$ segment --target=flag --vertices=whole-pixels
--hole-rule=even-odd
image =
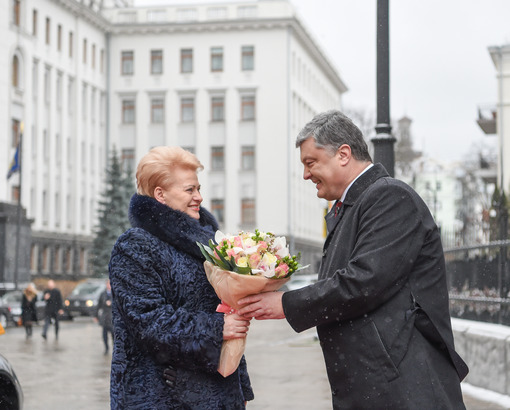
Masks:
[[[7,175],[7,179],[9,179],[15,172],[19,172],[20,168],[19,158],[19,154],[20,144],[18,143],[14,157],[12,161]]]

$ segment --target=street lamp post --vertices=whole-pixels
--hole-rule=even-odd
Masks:
[[[386,169],[391,176],[394,176],[394,166],[395,162],[394,153],[394,144],[396,140],[391,134],[390,115],[390,96],[389,91],[390,87],[389,70],[389,0],[377,0],[377,123],[375,127],[376,135],[372,140],[374,147],[374,162],[380,162]]]

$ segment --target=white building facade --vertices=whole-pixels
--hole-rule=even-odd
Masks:
[[[87,263],[97,199],[103,179],[102,171],[105,166],[106,145],[105,110],[106,103],[105,34],[108,24],[93,1],[88,8],[74,1],[9,0],[2,2],[1,36],[4,43],[0,66],[1,77],[0,88],[3,109],[0,114],[0,123],[2,127],[0,158],[3,170],[7,170],[22,137],[22,183],[19,172],[8,178],[0,178],[0,201],[17,203],[21,187],[21,203],[32,223],[32,240],[30,274],[78,275],[87,273]]]
[[[96,211],[104,177],[108,150],[116,148],[125,165],[134,169],[138,161],[150,148],[160,145],[179,145],[195,153],[206,167],[200,175],[205,206],[215,214],[225,232],[257,228],[288,237],[294,252],[302,252],[303,261],[317,268],[323,239],[324,204],[318,200],[313,184],[303,180],[298,150],[293,146],[297,133],[316,113],[341,106],[341,96],[347,87],[296,16],[291,4],[285,0],[142,8],[127,7],[131,1],[116,7],[102,8],[100,2],[80,2],[72,0],[8,0],[8,6],[3,3],[2,41],[9,54],[1,56],[0,98],[7,109],[0,113],[4,133],[0,133],[0,159],[6,171],[16,149],[20,123],[24,123],[23,141],[22,204],[32,222],[31,275],[88,275],[87,260],[97,216]],[[19,173],[0,181],[0,201],[15,203],[20,180]]]

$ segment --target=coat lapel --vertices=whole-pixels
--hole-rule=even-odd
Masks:
[[[348,208],[352,207],[353,205],[363,192],[378,179],[384,177],[388,177],[389,175],[383,165],[378,163],[361,175],[349,189],[337,216],[334,215],[334,206],[325,217],[328,234],[326,239],[325,246],[326,248],[338,224],[343,217]]]

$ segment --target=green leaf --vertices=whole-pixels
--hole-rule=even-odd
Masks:
[[[214,265],[214,262],[210,254],[208,249],[206,249],[204,245],[198,242],[196,242],[199,247],[201,251],[201,252],[207,261],[213,263]]]
[[[228,268],[225,269],[228,270],[232,270],[236,267],[235,263],[236,262],[232,263],[232,259],[231,257],[230,261],[225,258],[220,252],[217,252],[218,255],[221,260]]]
[[[251,274],[251,268],[249,267],[242,267],[235,265],[234,270],[234,272],[245,275]]]

